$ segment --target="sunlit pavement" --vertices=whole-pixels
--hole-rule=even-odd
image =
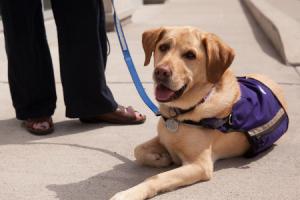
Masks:
[[[132,83],[122,56],[115,33],[109,33],[111,49],[107,69],[107,79],[110,87],[119,103],[125,105],[132,105],[138,110],[148,115],[146,124],[135,126],[83,125],[76,120],[66,120],[59,73],[57,44],[54,21],[48,20],[46,26],[56,75],[58,99],[56,112],[54,118],[56,130],[54,134],[44,137],[33,136],[23,130],[19,121],[15,120],[7,80],[7,70],[3,36],[0,36],[0,103],[0,176],[0,199],[7,200],[107,200],[115,193],[133,186],[146,178],[163,170],[147,168],[138,166],[134,163],[133,148],[138,144],[155,136],[157,119],[146,107],[140,99]],[[185,199],[192,200],[207,199],[211,200],[230,199],[279,199],[295,200],[300,198],[300,123],[300,77],[295,68],[286,66],[282,64],[278,55],[246,9],[238,0],[171,0],[164,4],[144,6],[140,7],[133,16],[132,22],[124,27],[130,49],[140,76],[149,95],[153,98],[152,80],[151,76],[152,66],[143,67],[144,54],[141,43],[141,35],[146,29],[169,25],[190,25],[199,27],[207,31],[214,32],[235,49],[236,53],[236,58],[231,68],[239,75],[247,73],[260,73],[268,75],[282,86],[286,94],[289,105],[290,125],[288,133],[276,144],[272,150],[257,158],[251,159],[237,158],[216,162],[214,176],[211,181],[200,183],[158,196],[153,199],[159,200],[180,200]]]

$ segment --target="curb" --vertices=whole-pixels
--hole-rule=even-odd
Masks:
[[[246,6],[250,11],[259,25],[270,40],[282,58],[285,64],[295,66],[300,65],[300,24],[294,19],[286,15],[276,8],[264,0],[242,0]]]

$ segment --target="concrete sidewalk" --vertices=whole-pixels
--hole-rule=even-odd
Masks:
[[[292,18],[293,18],[299,22],[300,24],[300,11],[299,13],[300,7],[300,1],[298,0],[287,0],[281,1],[283,0],[266,0],[270,3],[275,7],[283,12]]]
[[[107,70],[107,78],[110,86],[116,98],[121,104],[130,105],[147,114],[148,118],[145,124],[138,126],[82,125],[76,120],[69,120],[64,117],[64,106],[59,75],[57,44],[54,21],[46,21],[46,27],[53,60],[55,67],[58,95],[57,109],[54,118],[56,125],[56,133],[46,137],[37,137],[29,134],[20,127],[20,123],[14,119],[14,111],[11,103],[7,78],[7,64],[4,48],[3,35],[0,36],[0,100],[1,104],[0,109],[0,200],[52,200],[56,199],[65,200],[107,200],[115,193],[133,186],[151,175],[158,173],[162,169],[152,169],[138,166],[134,163],[133,150],[135,146],[156,135],[155,128],[158,119],[148,110],[137,95],[126,68],[115,33],[108,33],[111,46],[111,54],[109,58]],[[212,200],[229,199],[256,199],[295,200],[300,198],[300,123],[300,102],[300,77],[295,68],[287,67],[280,62],[280,58],[256,23],[248,12],[238,0],[169,0],[166,4],[142,6],[134,15],[131,23],[124,28],[134,61],[148,94],[153,97],[151,74],[152,67],[143,67],[144,54],[141,43],[141,35],[144,30],[165,25],[191,25],[200,27],[205,30],[213,32],[219,35],[236,50],[236,58],[232,66],[237,75],[248,73],[261,73],[269,76],[281,84],[286,94],[289,105],[290,125],[288,133],[277,144],[273,149],[258,158],[252,159],[237,158],[218,162],[215,168],[214,178],[208,182],[200,183],[158,196],[155,200],[179,200],[186,199],[191,200],[208,199]]]
[[[288,65],[295,66],[300,66],[300,22],[299,23],[300,13],[296,11],[298,11],[300,7],[300,1],[296,0],[279,1],[277,0],[241,0],[246,6],[252,14],[255,19],[275,48],[281,57],[283,62]]]

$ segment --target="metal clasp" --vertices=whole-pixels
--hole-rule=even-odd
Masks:
[[[229,125],[233,125],[232,119],[232,115],[231,113],[228,117],[228,123]]]

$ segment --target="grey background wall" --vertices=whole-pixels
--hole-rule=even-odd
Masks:
[[[164,0],[115,0],[115,5],[118,12],[119,18],[124,22],[128,22],[135,10],[144,3],[161,3],[166,1]],[[105,8],[107,25],[107,30],[112,32],[113,28],[113,20],[112,13],[111,0],[103,0]],[[45,20],[53,18],[53,16],[51,10],[51,0],[41,0],[43,4],[45,10],[44,15]],[[0,32],[2,32],[2,28],[1,13],[0,11]]]
[[[119,18],[123,21],[128,21],[128,19],[130,19],[132,15],[137,8],[139,6],[143,4],[143,0],[115,0],[115,5],[118,12]],[[108,31],[112,31],[114,29],[113,26],[113,15],[112,17],[113,12],[112,11],[111,0],[103,0],[106,14],[107,28]],[[45,18],[52,18],[52,14],[53,13],[49,12],[51,8],[51,0],[43,0],[43,4],[46,11],[45,14]]]

